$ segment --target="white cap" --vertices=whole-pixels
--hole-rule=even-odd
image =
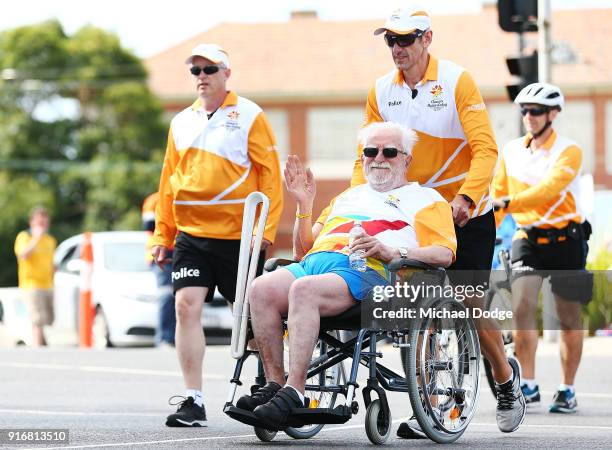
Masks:
[[[405,9],[398,9],[393,12],[382,27],[375,30],[373,35],[378,35],[386,31],[390,31],[399,35],[409,34],[417,30],[424,31],[431,27],[431,20],[427,12],[421,10]]]
[[[200,56],[205,58],[211,61],[216,64],[221,64],[225,66],[225,68],[230,68],[229,62],[229,58],[227,52],[223,48],[216,44],[198,44],[192,51],[190,56],[186,59],[185,64],[191,64],[194,56]]]

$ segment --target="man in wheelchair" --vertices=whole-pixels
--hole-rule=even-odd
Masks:
[[[350,188],[332,200],[328,215],[319,217],[313,226],[311,218],[316,188],[311,169],[305,169],[296,156],[289,156],[285,170],[287,192],[298,203],[293,237],[294,259],[301,261],[256,278],[252,283],[249,297],[252,326],[264,368],[267,384],[252,394],[241,397],[235,406],[252,412],[264,423],[279,428],[288,423],[292,408],[304,408],[304,393],[307,370],[318,336],[321,318],[339,315],[365,298],[375,286],[389,284],[388,262],[395,258],[404,257],[421,261],[431,265],[447,267],[454,261],[456,242],[450,206],[435,190],[407,182],[404,175],[412,159],[411,150],[417,138],[413,131],[399,124],[387,122],[372,124],[361,131],[360,140],[364,147],[363,166],[367,184]],[[289,343],[289,374],[286,382],[283,355],[282,320],[288,318]],[[363,273],[349,266],[349,252],[364,249],[367,267]],[[349,246],[348,233],[357,221],[366,232]]]

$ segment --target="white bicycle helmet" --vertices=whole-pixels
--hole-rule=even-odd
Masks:
[[[564,98],[560,88],[554,85],[546,83],[532,83],[521,90],[513,102],[520,105],[529,103],[542,105],[555,108],[562,109],[564,105]]]

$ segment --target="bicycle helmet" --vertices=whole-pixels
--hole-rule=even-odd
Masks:
[[[521,90],[513,102],[519,105],[528,103],[546,106],[560,110],[564,107],[564,98],[560,89],[554,85],[546,83],[532,83]]]

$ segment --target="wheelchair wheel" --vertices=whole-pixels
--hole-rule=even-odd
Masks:
[[[265,442],[269,442],[273,440],[277,433],[278,432],[274,431],[267,430],[263,428],[258,427],[254,427],[254,430],[256,435],[261,441]]]
[[[329,392],[322,389],[326,386],[338,386],[342,380],[346,380],[343,363],[340,363],[306,380],[306,386],[305,397],[309,399],[309,408],[333,408],[335,404],[337,392]],[[290,427],[284,430],[286,434],[295,439],[307,439],[316,435],[323,428],[324,424],[311,424],[298,428]],[[313,353],[312,361],[327,352],[327,346],[324,342],[318,341]],[[285,361],[288,361],[288,336],[285,332]],[[338,338],[338,332],[335,332],[335,337]]]
[[[432,440],[438,443],[450,443],[455,441],[462,435],[475,413],[479,396],[479,378],[480,350],[478,338],[473,322],[465,317],[466,311],[464,305],[452,299],[442,299],[432,304],[434,311],[445,314],[444,318],[424,317],[415,329],[411,331],[406,363],[408,390],[414,415],[425,434]]]
[[[370,441],[374,444],[380,445],[385,443],[391,434],[391,422],[390,411],[388,411],[384,414],[381,407],[381,403],[379,399],[376,399],[371,402],[366,411],[365,424],[366,433]]]

